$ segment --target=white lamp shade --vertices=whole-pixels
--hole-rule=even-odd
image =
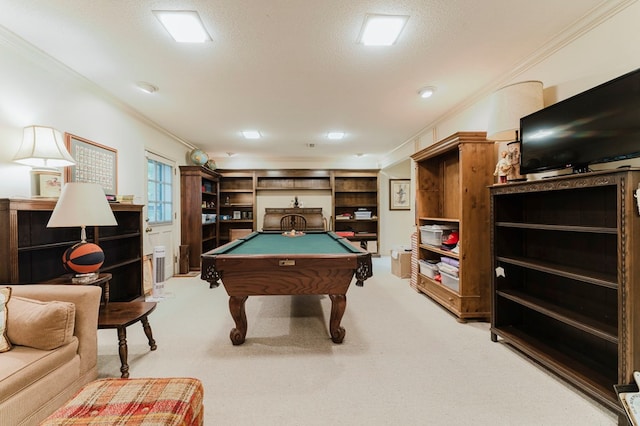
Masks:
[[[50,127],[40,126],[30,126],[24,128],[22,144],[13,159],[14,162],[27,165],[34,167],[61,167],[74,165],[76,162],[65,147],[63,136],[61,132]]]
[[[543,85],[541,81],[525,81],[503,87],[494,92],[490,101],[490,114],[487,132],[487,139],[495,141],[513,141],[517,139],[516,133],[519,129],[521,118],[538,110],[543,108]]]
[[[117,225],[116,219],[106,198],[104,190],[99,184],[91,183],[85,183],[71,182],[65,184],[48,223],[46,227],[73,227],[96,226],[113,226]]]

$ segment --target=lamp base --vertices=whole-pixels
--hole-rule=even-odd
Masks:
[[[76,274],[75,276],[81,276],[89,274],[97,274],[104,261],[104,254],[101,248],[96,244],[85,242],[80,242],[67,249],[64,253],[62,259],[65,269]]]

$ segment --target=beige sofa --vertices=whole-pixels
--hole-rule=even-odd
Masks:
[[[100,287],[79,285],[11,285],[12,291],[8,306],[9,316],[6,327],[15,336],[20,336],[14,340],[28,339],[29,332],[42,332],[42,324],[35,330],[20,330],[12,329],[11,312],[12,297],[25,298],[41,301],[53,301],[72,302],[75,306],[75,320],[69,319],[65,331],[67,337],[62,346],[49,350],[45,350],[14,344],[13,348],[7,352],[0,353],[0,425],[36,425],[68,400],[85,384],[97,378],[97,322],[101,291]],[[36,308],[24,310],[28,312],[40,310]],[[28,317],[26,323],[32,323]],[[68,304],[63,304],[71,311]],[[29,302],[22,300],[23,305]]]

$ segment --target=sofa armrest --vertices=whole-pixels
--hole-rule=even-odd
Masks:
[[[12,289],[12,295],[42,301],[64,301],[74,303],[76,308],[74,330],[74,335],[78,338],[81,374],[82,374],[97,366],[97,324],[102,290],[99,286],[81,285],[53,285],[27,284],[25,285],[9,285]]]

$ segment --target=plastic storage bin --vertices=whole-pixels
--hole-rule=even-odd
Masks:
[[[442,241],[442,237],[443,229],[436,229],[429,225],[420,227],[421,237],[420,243],[427,244],[436,246],[440,246]]]
[[[433,278],[435,277],[439,270],[436,264],[433,264],[425,261],[421,259],[419,262],[420,273],[428,277]]]
[[[452,231],[458,228],[442,225],[426,225],[420,226],[421,238],[421,243],[435,246],[440,247],[442,244],[443,239],[443,235],[448,235]]]
[[[441,283],[447,287],[457,292],[459,291],[459,278],[455,276],[451,275],[450,275],[446,272],[441,270],[440,272],[441,278]]]
[[[443,271],[445,272],[451,276],[458,277],[459,273],[459,268],[443,262],[438,262],[437,264],[438,268],[441,272]]]

